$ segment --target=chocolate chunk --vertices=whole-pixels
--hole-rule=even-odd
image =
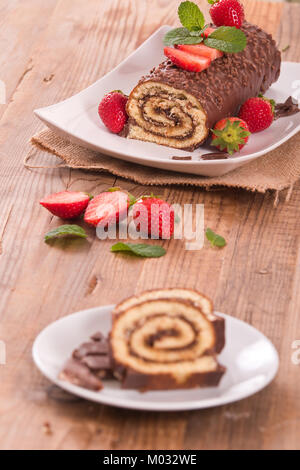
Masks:
[[[229,158],[229,154],[224,152],[217,152],[213,153],[209,153],[203,154],[200,156],[200,159],[205,160],[214,160],[223,159],[227,159]]]
[[[183,160],[181,161],[188,160],[192,160],[192,157],[190,156],[172,156],[171,159],[174,160]]]
[[[87,356],[83,357],[81,362],[89,367],[89,369],[94,370],[105,369],[109,369],[110,367],[110,361],[108,356],[96,355],[92,355],[94,356]]]
[[[101,332],[97,332],[91,336],[91,339],[94,341],[107,341],[103,334]]]
[[[84,356],[91,355],[107,354],[108,350],[108,346],[107,342],[92,341],[90,342],[84,343],[77,349],[73,352],[73,357],[77,359],[82,359]]]
[[[285,117],[296,114],[300,111],[298,105],[298,103],[294,103],[292,98],[290,95],[284,103],[276,103],[275,108],[275,116],[274,118],[275,120],[279,118]]]
[[[83,387],[88,389],[97,391],[102,389],[103,387],[101,380],[97,376],[91,372],[89,368],[80,361],[76,359],[73,358],[69,359],[59,377],[62,380],[64,380],[76,385]]]
[[[84,343],[74,350],[71,357],[60,374],[60,378],[82,387],[94,390],[100,390],[102,387],[102,383],[100,379],[109,379],[113,378],[111,363],[108,352],[108,341],[100,331],[91,336],[91,341]]]

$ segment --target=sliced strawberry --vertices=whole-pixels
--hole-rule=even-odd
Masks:
[[[64,192],[55,193],[48,196],[44,198],[40,201],[40,204],[47,209],[54,215],[60,217],[64,219],[71,219],[77,217],[84,211],[88,204],[90,199],[89,195],[83,192],[78,192],[62,191]]]
[[[209,27],[207,28],[206,28],[202,34],[203,37],[207,38],[208,36],[209,35],[216,30],[214,29],[216,28]]]
[[[190,71],[196,72],[200,72],[209,67],[211,60],[207,57],[198,56],[190,54],[181,50],[170,47],[164,47],[164,53],[174,64],[183,69]]]
[[[89,224],[95,226],[99,226],[106,227],[112,224],[117,223],[124,218],[127,214],[128,209],[130,202],[129,197],[127,193],[122,191],[116,191],[112,192],[104,192],[96,196],[90,201],[85,213],[84,217],[84,221]]]
[[[213,48],[207,46],[203,44],[199,44],[195,45],[176,45],[177,49],[181,50],[188,53],[198,56],[208,57],[212,61],[218,58],[223,56],[223,52]]]

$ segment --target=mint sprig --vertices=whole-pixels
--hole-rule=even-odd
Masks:
[[[220,248],[225,246],[226,244],[226,240],[221,236],[217,234],[212,230],[209,228],[207,228],[206,233],[206,237],[212,246],[216,246]]]
[[[204,44],[208,46],[219,50],[228,53],[237,53],[242,51],[246,46],[247,42],[247,38],[244,32],[234,27],[225,26],[221,26],[213,32],[204,40]]]
[[[47,242],[50,240],[63,237],[75,237],[86,238],[87,236],[85,230],[81,227],[75,224],[66,224],[58,227],[48,232],[45,236],[44,240]]]
[[[214,48],[227,53],[234,53],[241,52],[246,46],[247,42],[247,38],[244,32],[234,27],[224,26],[217,28],[205,38],[203,33],[209,25],[205,25],[205,22],[203,14],[197,5],[190,1],[184,1],[179,5],[178,12],[179,18],[183,27],[172,29],[164,36],[164,46],[171,46],[179,44],[187,44],[191,45],[198,44],[202,42],[209,47]]]
[[[166,254],[166,250],[162,247],[157,245],[143,244],[138,244],[118,242],[111,247],[111,252],[128,252],[136,256],[141,257],[153,258],[160,257]]]
[[[171,46],[179,44],[198,44],[202,42],[203,41],[203,37],[202,37],[197,34],[198,35],[191,34],[191,33],[188,29],[181,27],[180,28],[176,28],[171,30],[167,32],[164,38],[164,45],[167,46]]]
[[[204,15],[196,4],[190,1],[183,1],[179,6],[178,11],[178,15],[182,26],[190,31],[200,31],[204,28],[205,22]]]

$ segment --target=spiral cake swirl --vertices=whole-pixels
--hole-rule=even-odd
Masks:
[[[156,298],[136,304],[114,314],[113,324],[110,336],[110,344],[112,361],[115,372],[121,380],[124,388],[133,388],[141,390],[153,390],[179,388],[189,388],[197,386],[212,386],[218,384],[224,372],[224,368],[218,364],[214,353],[218,339],[215,328],[208,316],[194,303],[182,298]]]

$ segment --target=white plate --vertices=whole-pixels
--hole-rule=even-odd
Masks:
[[[103,389],[99,392],[91,391],[59,380],[58,376],[64,364],[71,354],[73,350],[97,331],[101,331],[106,335],[111,329],[111,311],[114,306],[104,306],[82,311],[65,317],[53,323],[44,329],[35,340],[33,347],[33,358],[36,365],[47,378],[65,390],[86,399],[105,404],[126,408],[159,411],[168,411],[206,408],[221,405],[239,400],[257,392],[269,384],[276,374],[278,367],[278,354],[271,342],[260,332],[246,323],[227,315],[218,314],[226,318],[226,345],[219,357],[220,363],[226,366],[227,370],[218,387],[188,390],[168,391],[161,391],[142,393],[135,391],[121,389],[117,381],[105,381]]]
[[[186,152],[149,143],[122,138],[109,132],[102,123],[97,113],[98,105],[105,93],[115,89],[122,89],[125,93],[129,94],[141,77],[164,59],[162,38],[171,27],[165,25],[159,29],[124,61],[112,71],[92,85],[78,94],[62,102],[48,107],[35,110],[35,114],[48,126],[64,138],[82,146],[124,160],[166,170],[210,176],[218,176],[226,173],[268,152],[280,145],[294,135],[300,128],[300,113],[292,116],[279,119],[267,130],[251,136],[247,145],[238,155],[226,160],[199,161],[201,148],[193,152],[191,161],[181,161],[171,160],[172,155],[180,156],[191,155],[191,152]],[[283,62],[280,78],[270,89],[266,95],[273,98],[278,102],[282,102],[296,90],[292,88],[292,84],[300,75],[300,63]]]

